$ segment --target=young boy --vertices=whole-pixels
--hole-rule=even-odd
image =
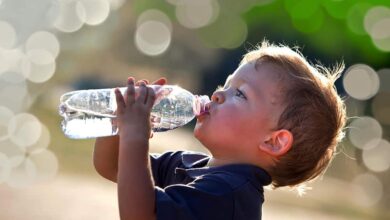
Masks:
[[[95,145],[94,162],[97,171],[104,177],[117,183],[120,215],[122,219],[165,219],[170,220],[181,219],[185,220],[196,219],[261,219],[261,206],[263,202],[263,186],[271,184],[275,187],[294,186],[314,178],[323,173],[334,155],[337,144],[342,139],[346,115],[343,102],[337,94],[333,84],[343,70],[342,65],[332,72],[322,67],[314,68],[298,53],[285,46],[276,46],[263,42],[261,46],[245,55],[236,71],[228,77],[224,86],[215,91],[208,106],[208,112],[198,117],[194,133],[195,137],[210,151],[210,156],[192,152],[168,152],[161,155],[148,155],[148,140],[151,134],[150,113],[155,97],[153,90],[146,86],[147,81],[139,81],[136,85],[140,86],[139,94],[135,95],[133,78],[128,78],[128,88],[124,98],[117,89],[116,94],[118,106],[117,112],[119,136],[98,138]],[[160,79],[155,84],[164,84],[166,79]]]

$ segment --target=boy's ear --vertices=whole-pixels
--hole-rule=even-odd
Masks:
[[[260,150],[261,150],[270,155],[276,157],[282,156],[290,150],[293,142],[293,136],[291,132],[287,130],[283,129],[275,131],[270,135],[270,136],[259,145]]]

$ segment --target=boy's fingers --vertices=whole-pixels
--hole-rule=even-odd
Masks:
[[[138,103],[145,104],[148,91],[148,88],[146,86],[144,82],[142,82],[139,87],[139,95],[137,101]]]
[[[128,79],[127,90],[127,103],[129,104],[133,104],[135,101],[135,92],[134,83],[134,79],[133,77],[129,77]]]
[[[116,113],[122,113],[124,108],[125,108],[125,102],[123,97],[119,89],[117,88],[114,90],[116,99],[117,107]]]
[[[145,79],[140,80],[144,82],[145,82],[146,86],[147,85],[149,84],[149,80]]]
[[[142,84],[140,83],[145,83],[146,85],[149,84],[149,81],[145,79],[144,79],[137,81],[135,84],[136,86],[140,86]]]
[[[146,104],[148,108],[152,108],[155,100],[155,93],[153,89],[149,87],[147,87],[148,91],[147,95]]]
[[[163,77],[153,82],[152,84],[157,85],[165,85],[167,82],[166,78],[163,78]]]

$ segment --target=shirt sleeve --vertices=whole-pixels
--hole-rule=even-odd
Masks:
[[[156,186],[163,187],[164,187],[169,184],[169,180],[171,179],[174,174],[175,170],[176,167],[180,167],[181,163],[181,156],[182,152],[180,151],[173,152],[169,151],[171,152],[166,152],[162,154],[157,154],[151,153],[150,156],[151,166],[153,178]]]
[[[227,183],[217,177],[210,175],[205,175],[188,184],[177,184],[169,186],[163,189],[159,187],[155,187],[156,199],[156,206],[157,220],[202,220],[211,219],[215,220],[222,219],[232,219],[234,210],[233,195],[232,190]]]

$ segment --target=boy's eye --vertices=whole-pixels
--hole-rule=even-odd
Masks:
[[[237,89],[235,95],[242,98],[246,99],[246,96],[245,95],[241,90]]]

